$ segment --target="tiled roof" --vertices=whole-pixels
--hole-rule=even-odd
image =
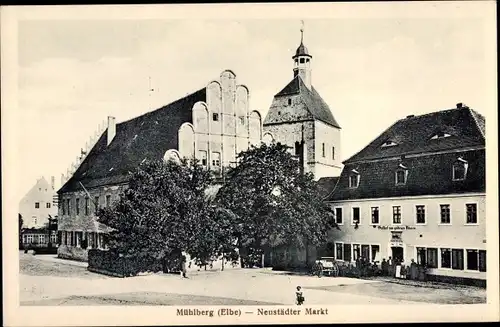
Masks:
[[[387,160],[351,163],[345,165],[335,189],[327,200],[333,201],[354,199],[396,197],[407,196],[452,194],[474,192],[485,192],[485,149],[460,152],[452,152],[413,157],[408,157],[403,160]],[[452,165],[460,157],[468,162],[468,171],[465,181],[452,181]],[[408,169],[406,185],[395,185],[395,173],[401,163]],[[349,177],[354,169],[360,174],[358,188],[349,188]]]
[[[87,188],[98,186],[122,183],[127,182],[129,173],[135,170],[144,159],[153,160],[161,159],[168,149],[178,149],[178,131],[181,125],[186,122],[192,122],[192,106],[199,101],[206,101],[206,89],[204,88],[161,108],[116,125],[116,134],[111,144],[107,146],[107,132],[103,133],[97,142],[74,174],[57,193],[62,193],[70,191],[82,190],[79,181]]]
[[[325,177],[321,178],[316,182],[319,190],[322,197],[323,198],[327,197],[333,190],[339,179],[339,177]]]
[[[367,146],[359,152],[344,162],[346,163],[392,157],[416,153],[431,152],[460,148],[479,146],[484,146],[485,142],[484,132],[485,126],[485,120],[483,116],[467,107],[457,109],[453,109],[435,112],[419,116],[410,116],[404,119],[399,120],[381,134]],[[434,140],[430,139],[439,132],[451,135],[448,137]],[[384,147],[381,145],[388,141],[398,144],[394,146]]]
[[[276,97],[292,95],[300,95],[307,109],[311,114],[313,118],[335,127],[340,128],[340,126],[337,122],[333,116],[331,111],[329,107],[316,90],[313,86],[311,91],[309,90],[302,80],[298,74],[297,76],[278,93],[274,96]]]

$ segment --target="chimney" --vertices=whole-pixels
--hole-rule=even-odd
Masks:
[[[457,109],[461,109],[463,107],[463,103],[457,103],[456,106]]]
[[[108,116],[107,138],[107,145],[109,146],[116,134],[116,118],[112,116]]]
[[[55,176],[51,176],[51,186],[52,190],[55,190]]]
[[[65,177],[64,173],[61,173],[61,185],[62,187],[65,183]]]

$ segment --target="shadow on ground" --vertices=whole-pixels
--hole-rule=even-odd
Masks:
[[[74,277],[88,279],[105,279],[110,277],[103,275],[93,273],[89,271],[84,267],[69,265],[66,262],[58,263],[41,260],[39,260],[31,254],[20,254],[20,274],[32,276],[42,276],[65,277]]]
[[[148,292],[134,292],[130,293],[125,293],[104,295],[88,296],[71,296],[59,299],[51,299],[35,301],[28,301],[20,302],[21,306],[64,306],[101,305],[160,305],[164,306],[183,305],[280,305],[279,303],[263,302],[237,299],[220,297],[216,297],[170,293]]]
[[[359,284],[345,285],[309,287],[304,288],[329,291],[337,293],[347,293],[352,294],[367,295],[384,298],[407,301],[442,304],[473,304],[486,303],[486,290],[478,287],[447,285],[438,285],[434,284],[429,287],[423,286],[419,284],[414,285],[391,282],[382,282],[378,283],[363,283]]]

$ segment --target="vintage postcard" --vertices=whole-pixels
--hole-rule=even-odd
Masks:
[[[496,2],[490,1],[413,2],[164,5],[1,7],[2,203],[3,234],[4,312],[5,326],[35,326],[216,325],[235,324],[498,321],[498,214]]]

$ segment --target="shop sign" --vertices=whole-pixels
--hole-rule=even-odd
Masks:
[[[405,230],[415,230],[416,228],[415,226],[411,226],[405,225],[407,226],[378,226],[378,229],[383,230],[397,231],[398,230],[402,231]]]

